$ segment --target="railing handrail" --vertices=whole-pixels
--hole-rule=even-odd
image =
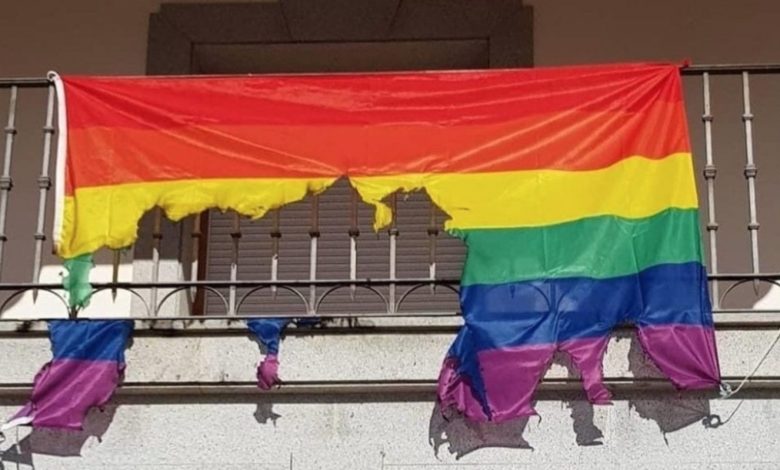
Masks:
[[[53,83],[52,81],[45,77],[19,77],[17,78],[0,78],[0,88],[4,88],[17,87],[21,88],[30,87],[34,88],[39,87],[45,87]]]
[[[91,282],[94,289],[156,288],[167,289],[193,287],[227,288],[231,287],[242,288],[265,287],[305,287],[313,285],[320,287],[357,285],[362,286],[387,286],[395,284],[400,286],[419,285],[458,286],[461,281],[457,278],[398,278],[321,279],[313,280],[300,279],[282,280],[258,279],[254,280],[194,280],[146,282]],[[780,281],[780,273],[720,273],[708,275],[708,280],[713,281]],[[0,282],[0,291],[6,291],[37,288],[58,290],[63,288],[62,283],[6,282]]]
[[[686,65],[681,67],[681,71],[682,75],[700,75],[707,73],[714,75],[736,75],[746,72],[753,74],[780,73],[780,63],[748,63],[744,64],[716,64]],[[0,79],[0,88],[6,88],[14,86],[19,87],[45,87],[53,83],[48,77],[5,77]],[[482,70],[473,70],[477,72]]]
[[[718,64],[696,65],[689,65],[681,68],[682,75],[701,75],[705,73],[713,75],[739,75],[745,72],[752,74],[769,74],[780,73],[780,63],[768,63],[766,64]]]

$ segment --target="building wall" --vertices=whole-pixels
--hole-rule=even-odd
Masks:
[[[623,468],[627,462],[638,468],[682,467],[687,468],[774,468],[780,456],[777,434],[780,424],[780,396],[748,394],[746,401],[710,399],[698,396],[621,394],[611,407],[594,407],[568,396],[546,395],[536,404],[542,418],[489,429],[440,419],[430,396],[409,395],[323,396],[305,398],[244,395],[170,397],[150,395],[121,398],[105,410],[92,413],[85,433],[69,434],[21,431],[0,444],[4,468],[68,469],[117,468],[223,468],[294,469],[467,468],[511,469],[544,467]],[[771,0],[734,1],[666,0],[652,2],[535,0],[530,2],[535,8],[535,59],[538,66],[591,62],[688,59],[700,63],[780,62],[779,4]],[[144,72],[147,20],[160,1],[34,0],[4,6],[0,21],[0,76],[42,76],[48,70],[85,74],[140,74]],[[282,347],[283,380],[343,379],[434,379],[450,338],[444,335],[426,337],[391,335],[289,337]],[[248,337],[237,337],[137,338],[128,353],[128,382],[252,380],[259,353]],[[718,201],[722,271],[749,271],[743,139],[739,80],[722,78],[714,91]],[[43,95],[32,93],[21,103],[9,229],[9,250],[4,263],[3,280],[29,280],[37,192],[32,186],[39,171]],[[772,182],[780,170],[775,154],[780,153],[780,78],[756,77],[753,82],[763,271],[780,272],[780,218],[773,217],[778,194]],[[0,384],[28,383],[48,357],[48,342],[38,338],[0,339]],[[726,331],[718,335],[724,375],[747,374],[775,335],[770,331]],[[606,375],[626,377],[648,371],[634,340],[625,338],[612,342],[605,365]],[[701,101],[696,80],[685,80],[691,115],[700,113]],[[780,375],[780,352],[773,353],[758,374]],[[96,304],[101,314],[126,312],[128,307],[112,306],[106,298]],[[9,416],[21,401],[0,398],[0,416]],[[49,256],[44,269],[49,279],[58,280],[59,264]],[[701,128],[691,127],[698,160],[703,159]],[[725,424],[715,427],[704,425],[706,415],[717,415]],[[125,257],[122,278],[133,278],[132,260]],[[757,300],[748,288],[738,298],[749,304]],[[555,365],[551,376],[567,376],[565,366]],[[22,315],[30,298],[14,306]],[[0,116],[8,96],[0,93]]]

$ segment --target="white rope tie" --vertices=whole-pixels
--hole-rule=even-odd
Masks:
[[[721,398],[724,399],[730,398],[737,394],[755,375],[758,370],[780,341],[780,330],[778,330],[774,339],[763,355],[749,374],[744,377],[737,387],[732,390],[731,386],[723,381],[721,384]]]

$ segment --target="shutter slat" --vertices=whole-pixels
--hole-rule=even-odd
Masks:
[[[349,223],[351,188],[346,180],[340,180],[321,195],[319,204],[320,236],[318,243],[318,279],[344,279],[349,277]],[[397,278],[428,277],[429,243],[427,232],[430,221],[430,201],[426,195],[420,192],[398,197],[397,226],[400,234],[397,240]],[[309,276],[309,236],[311,203],[308,199],[286,206],[280,212],[280,227],[281,231],[278,278],[284,280],[307,280]],[[242,220],[239,253],[238,279],[270,279],[272,240],[270,235],[272,226],[271,217],[253,221]],[[357,278],[387,278],[389,274],[389,236],[386,230],[376,233],[372,229],[373,208],[361,202],[358,212],[359,228]],[[209,222],[207,279],[229,279],[230,265],[232,257],[232,215],[212,211]],[[319,309],[321,313],[343,314],[383,312],[385,307],[372,292],[358,288],[353,302],[350,298],[348,287],[330,294]],[[461,241],[447,235],[441,228],[446,216],[438,210],[437,223],[440,229],[436,249],[437,277],[459,277],[465,250]],[[286,314],[305,314],[304,306],[295,295],[280,289],[274,301],[269,289],[265,289],[247,299],[241,309],[240,314],[267,312]],[[447,289],[440,289],[432,296],[427,286],[411,294],[401,307],[401,311],[453,312],[458,310],[458,297]],[[219,298],[209,292],[206,305],[207,314],[223,314],[224,308]],[[377,291],[387,297],[388,287],[377,287]],[[409,286],[398,286],[397,290],[399,297]],[[237,289],[239,299],[249,289]],[[300,292],[308,299],[308,290],[304,287]],[[318,294],[324,293],[327,288],[319,287]],[[223,292],[227,298],[227,288]]]

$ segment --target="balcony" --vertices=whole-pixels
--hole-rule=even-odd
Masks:
[[[391,195],[395,221],[391,229],[377,233],[371,229],[371,210],[343,180],[320,196],[313,196],[254,221],[213,211],[173,224],[157,209],[143,220],[137,245],[121,252],[105,250],[97,254],[91,280],[95,290],[87,309],[70,309],[62,284],[63,267],[53,255],[48,234],[52,225],[52,179],[57,130],[55,89],[47,79],[0,79],[0,94],[7,119],[0,190],[0,337],[43,336],[45,318],[134,318],[139,336],[188,335],[246,335],[241,320],[262,316],[318,319],[319,324],[292,329],[291,335],[377,334],[452,335],[459,327],[457,292],[464,247],[441,229],[445,216],[421,193]],[[773,249],[780,241],[780,220],[771,216],[780,192],[771,183],[762,183],[762,165],[768,166],[767,181],[780,168],[761,149],[776,145],[780,83],[780,65],[711,65],[683,69],[692,141],[699,175],[703,241],[707,252],[716,329],[729,332],[771,331],[780,327],[780,250]],[[281,390],[296,393],[347,391],[432,391],[431,380],[372,380],[306,381],[288,382]],[[656,378],[614,377],[606,381],[617,388],[669,388]],[[200,391],[255,390],[252,383],[222,381],[212,384],[196,384]],[[140,383],[126,385],[126,393],[156,387],[175,393],[196,385],[179,384],[155,385]],[[577,381],[552,378],[544,386],[554,390],[579,389]],[[750,387],[780,387],[780,377],[762,375]],[[726,376],[726,381],[740,382],[741,374]]]

